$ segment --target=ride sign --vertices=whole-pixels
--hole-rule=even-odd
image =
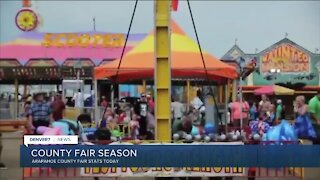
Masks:
[[[262,73],[266,73],[270,71],[270,69],[279,69],[283,73],[299,73],[303,72],[308,73],[310,72],[310,56],[302,50],[301,50],[297,48],[291,44],[285,43],[286,44],[281,44],[275,47],[261,56],[261,71]]]
[[[124,44],[125,40],[125,36],[122,34],[89,34],[83,33],[85,34],[67,33],[58,33],[56,34],[48,33],[44,35],[44,39],[41,45],[47,47],[83,47],[83,48],[90,47],[96,48],[97,47],[122,47]]]

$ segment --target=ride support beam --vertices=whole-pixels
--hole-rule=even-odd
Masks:
[[[191,90],[190,87],[191,89],[190,84],[190,80],[187,80],[187,108],[186,106],[187,111],[189,111],[190,101],[191,103],[190,90]]]
[[[171,7],[171,0],[154,0],[155,26],[155,62],[155,71],[154,75],[155,85],[155,106],[156,128],[155,137],[157,141],[164,142],[171,140],[171,77],[171,67],[170,54],[171,50],[170,29],[171,19],[170,15]]]
[[[143,91],[146,95],[147,93],[147,85],[146,80],[144,80],[142,81]]]

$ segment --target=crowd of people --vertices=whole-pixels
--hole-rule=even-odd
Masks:
[[[99,104],[103,111],[102,115],[100,119],[95,119],[95,124],[90,126],[100,131],[108,129],[111,132],[110,127],[115,124],[117,124],[119,128],[125,126],[129,128],[123,134],[126,138],[146,140],[144,139],[153,140],[154,138],[155,127],[154,106],[154,100],[151,93],[141,93],[141,94],[138,100],[128,102],[122,101],[116,103],[112,109],[111,105],[104,96],[101,96]],[[53,95],[52,98],[45,97],[43,93],[38,93],[33,96],[28,96],[24,98],[24,112],[21,113],[21,116],[26,117],[28,121],[27,132],[37,134],[37,128],[41,126],[47,127],[52,126],[52,123],[65,119],[65,110],[68,103],[64,102],[60,94]],[[193,124],[203,124],[204,116],[204,104],[198,96],[190,103],[191,107],[187,107],[175,97],[172,98],[171,109],[171,114],[173,129],[172,127],[173,133],[180,131],[185,131],[190,134]],[[87,119],[86,124],[91,123],[92,118],[90,114],[86,114]],[[105,139],[107,138],[99,137],[99,139]]]
[[[38,93],[33,96],[30,95],[24,98],[24,112],[20,115],[27,118],[28,122],[27,127],[28,133],[34,134],[38,134],[37,129],[39,126],[52,127],[60,123],[64,123],[69,126],[73,134],[78,134],[81,141],[109,140],[113,133],[110,128],[110,124],[116,124],[120,127],[126,125],[128,129],[120,135],[129,139],[153,140],[155,129],[155,108],[154,100],[151,93],[146,94],[142,93],[138,100],[129,103],[127,102],[117,102],[113,109],[104,96],[100,98],[100,106],[104,109],[101,119],[92,121],[92,117],[88,114],[80,114],[77,120],[67,121],[65,117],[66,102],[64,102],[60,94],[56,94],[51,98],[45,97],[43,93]],[[250,126],[250,123],[258,121],[257,126],[268,126],[262,128],[258,127],[259,131],[257,133],[261,135],[267,131],[269,126],[273,126],[278,125],[287,115],[287,109],[293,107],[285,107],[281,99],[275,99],[273,103],[266,95],[262,95],[260,102],[247,102],[243,97],[241,102],[241,97],[237,96],[236,101],[229,103],[229,121],[231,126],[236,129],[240,130],[241,122],[241,118],[243,121],[242,127]],[[172,97],[171,110],[172,134],[182,131],[190,134],[195,125],[200,126],[205,124],[205,106],[200,91],[195,98],[187,106],[181,102],[176,97]],[[313,140],[314,144],[319,144],[320,132],[320,90],[314,97],[307,102],[304,96],[297,96],[293,104],[295,116],[295,123],[302,119],[309,119],[311,124],[317,135]],[[83,124],[96,129],[94,133],[88,138],[83,129]],[[97,122],[94,126],[92,122]]]
[[[258,102],[248,102],[242,97],[242,104],[240,101],[240,96],[237,96],[236,101],[229,104],[229,108],[231,125],[235,128],[240,130],[240,118],[243,122],[243,127],[250,125],[250,122],[259,121],[264,126],[262,131],[258,132],[261,136],[269,129],[269,126],[275,126],[277,125],[288,116],[288,109],[293,107],[286,107],[281,99],[275,99],[273,103],[266,95],[261,95],[261,100]],[[300,95],[296,97],[293,103],[294,118],[292,123],[297,125],[299,123],[299,119],[304,118],[310,121],[311,124],[317,134],[317,138],[313,138],[314,143],[319,143],[320,133],[320,90],[314,97],[307,102],[304,96]]]

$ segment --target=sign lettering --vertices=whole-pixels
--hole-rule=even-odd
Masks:
[[[122,47],[124,44],[125,40],[125,36],[122,34],[92,34],[94,35],[86,34],[65,33],[61,33],[55,34],[48,33],[44,35],[43,43],[42,41],[41,45],[48,48],[49,47],[56,47],[60,48],[65,47],[83,47],[81,48],[91,47],[95,48],[97,47],[101,47],[105,48],[110,47]]]
[[[181,168],[165,167],[149,167],[151,168],[143,167],[124,167],[114,168],[108,167],[110,168],[104,167],[88,167],[84,168],[81,168],[80,171],[81,176],[88,177],[97,177],[95,176],[104,177],[213,177],[217,176],[221,177],[236,176],[244,176],[246,171],[244,167],[185,167]],[[214,144],[243,145],[243,142],[224,143],[220,143],[211,143]],[[158,143],[154,143],[155,145]]]
[[[98,176],[96,175],[107,177],[145,177],[145,176],[152,177],[173,177],[190,176],[188,177],[197,176],[207,177],[218,176],[244,176],[244,168],[234,167],[208,167],[178,168],[162,167],[144,168],[134,167],[128,168],[124,167],[120,168],[96,167],[89,167],[85,168],[81,168],[81,175],[84,176]]]
[[[266,73],[270,71],[270,69],[279,69],[282,71],[280,72],[289,73],[297,73],[306,72],[306,73],[310,72],[310,56],[301,50],[297,48],[290,44],[282,44],[262,55],[261,60],[261,71],[262,73]]]

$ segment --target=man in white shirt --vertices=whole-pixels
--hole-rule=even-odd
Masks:
[[[84,103],[84,99],[82,95],[80,88],[76,94],[75,92],[73,99],[75,103],[75,107],[79,107],[77,108],[82,107],[83,107]]]
[[[182,117],[185,110],[184,105],[180,102],[176,99],[178,98],[173,98],[173,102],[171,104],[171,112],[172,110],[174,120],[181,120]]]
[[[203,103],[199,97],[195,97],[191,102],[191,104],[195,109],[199,110],[200,108],[203,104]]]

